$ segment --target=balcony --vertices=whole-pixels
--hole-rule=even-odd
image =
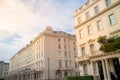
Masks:
[[[34,70],[38,71],[43,71],[43,67],[39,67]]]
[[[99,50],[94,50],[96,51],[88,52],[90,53],[83,56],[80,56],[76,58],[76,61],[82,61],[89,60],[91,57],[103,54],[105,52],[103,52]]]
[[[92,54],[85,54],[87,55],[80,56],[76,58],[76,61],[79,61],[77,62],[82,61],[89,60],[91,55]]]
[[[61,67],[63,68],[58,68],[62,71],[67,71],[65,70],[70,71],[75,69],[72,67]]]

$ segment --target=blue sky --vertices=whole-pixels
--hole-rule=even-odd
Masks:
[[[73,14],[76,9],[77,9],[87,1],[88,0],[0,0],[0,60],[3,60],[8,62],[11,57],[15,54],[27,44],[32,40],[42,31],[43,31],[46,26],[50,26],[55,30],[61,30],[70,33],[75,33],[74,30],[74,21]]]

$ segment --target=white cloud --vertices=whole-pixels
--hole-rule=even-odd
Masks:
[[[14,55],[17,51],[21,49],[38,35],[47,25],[52,26],[54,30],[63,30],[69,32],[74,33],[73,22],[73,12],[75,8],[74,6],[77,6],[72,2],[76,2],[78,5],[79,0],[0,0],[0,49],[0,60],[4,59],[5,60],[9,60],[10,57]],[[82,1],[84,0],[80,0]]]

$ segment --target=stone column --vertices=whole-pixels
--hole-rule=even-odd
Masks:
[[[32,80],[34,80],[34,72],[32,75]]]
[[[39,74],[39,79],[41,80],[41,71]]]
[[[39,73],[37,73],[37,80],[39,80]]]
[[[108,61],[109,60],[105,59],[106,68],[107,72],[108,80],[112,80],[111,79],[109,68]]]
[[[95,76],[94,71],[93,63],[96,63],[92,61],[91,63],[92,69],[92,75]]]
[[[23,75],[21,73],[21,80],[23,80]]]
[[[104,77],[104,80],[107,80],[107,76],[105,66],[104,60],[102,60],[102,64]]]
[[[36,72],[36,80],[38,80],[38,77]]]
[[[38,74],[38,80],[40,80],[39,77],[39,71]]]
[[[32,80],[32,76],[30,72],[30,80]]]
[[[118,57],[119,63],[120,66],[120,56]]]
[[[26,74],[26,79],[28,80],[28,74]]]
[[[99,76],[98,64],[98,62],[96,62],[97,73]]]
[[[38,71],[38,80],[40,80],[40,73]]]

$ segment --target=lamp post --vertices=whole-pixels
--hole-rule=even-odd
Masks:
[[[49,67],[49,56],[47,60],[48,60],[48,80],[50,80],[50,76]]]

